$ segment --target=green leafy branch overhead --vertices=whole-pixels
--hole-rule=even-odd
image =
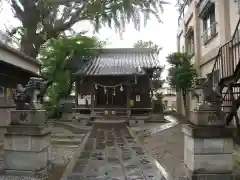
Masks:
[[[124,31],[127,23],[133,23],[136,29],[139,30],[143,21],[145,25],[152,16],[156,17],[159,22],[161,22],[160,15],[159,15],[163,10],[162,5],[168,2],[161,0],[93,0],[89,1],[77,0],[9,0],[15,16],[20,21],[21,25],[20,29],[22,30],[21,43],[21,51],[34,58],[37,56],[40,47],[49,39],[58,37],[63,32],[72,28],[77,23],[83,21],[88,21],[92,23],[97,31],[103,26],[115,27],[117,31],[121,32]],[[10,34],[14,34],[19,27],[16,27],[11,30]]]

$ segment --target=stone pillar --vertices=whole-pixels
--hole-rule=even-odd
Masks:
[[[189,180],[200,180],[204,179],[211,180],[223,179],[226,180],[234,180],[233,169],[233,128],[224,126],[225,121],[219,117],[224,117],[222,112],[218,112],[211,107],[206,104],[202,104],[198,110],[194,111],[190,119],[192,124],[188,124],[184,125],[182,129],[184,134],[184,162]]]
[[[29,176],[40,177],[45,176],[51,167],[51,152],[50,137],[51,133],[49,129],[44,126],[46,118],[46,114],[44,110],[12,110],[11,113],[11,124],[6,128],[6,132],[4,136],[4,171],[6,175],[16,175]]]
[[[229,180],[234,180],[233,169],[233,143],[232,136],[233,130],[232,128],[212,127],[202,127],[194,125],[188,125],[183,125],[184,139],[184,162],[189,180],[203,180],[201,179],[214,180],[220,179]]]

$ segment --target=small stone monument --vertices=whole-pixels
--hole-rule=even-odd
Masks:
[[[190,120],[191,124],[187,124],[183,125],[184,141],[184,163],[187,171],[187,175],[190,180],[198,180],[205,179],[212,180],[219,179],[230,180],[234,179],[233,170],[233,128],[225,126],[226,122],[224,120],[224,114],[221,109],[221,95],[219,92],[218,87],[214,89],[212,85],[210,80],[207,80],[196,90],[199,98],[198,106],[192,114],[191,113]]]
[[[60,101],[62,114],[61,120],[64,121],[72,121],[73,119],[73,114],[74,102],[72,100],[68,99],[64,99]]]
[[[46,111],[42,110],[42,106],[43,96],[47,88],[47,83],[44,82],[42,78],[36,78],[32,77],[24,89],[22,85],[17,85],[16,94],[14,95],[14,99],[16,106],[16,110],[11,110],[11,121],[10,125],[6,128],[6,132],[4,136],[4,171],[6,175],[11,174],[11,175],[44,176],[47,172],[51,166],[51,154],[50,137],[51,133],[49,129],[45,127],[46,115]]]

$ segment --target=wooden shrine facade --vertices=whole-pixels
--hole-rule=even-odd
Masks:
[[[75,88],[76,89],[75,94],[76,111],[82,114],[88,114],[92,116],[115,116],[129,117],[135,115],[141,115],[148,116],[152,111],[152,106],[150,96],[152,74],[154,69],[158,68],[159,63],[152,49],[143,49],[130,48],[126,49],[103,49],[94,57],[83,68],[78,70]]]

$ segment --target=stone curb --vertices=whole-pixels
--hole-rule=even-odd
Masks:
[[[161,165],[160,164],[157,160],[152,157],[152,155],[151,155],[145,151],[145,150],[142,146],[142,145],[139,140],[135,135],[131,129],[129,129],[131,128],[127,126],[128,129],[131,135],[134,139],[135,140],[137,145],[141,146],[144,152],[147,156],[148,158],[154,162],[155,162],[156,165],[159,170],[162,173],[166,180],[174,180],[172,176],[167,172],[166,172],[165,168]]]
[[[76,163],[77,159],[80,155],[80,154],[82,151],[88,139],[88,136],[89,138],[91,132],[90,132],[86,133],[86,134],[80,144],[77,148],[77,149],[74,154],[70,161],[65,169],[65,170],[60,180],[67,180],[68,175],[71,175],[69,174],[73,172],[72,171]]]

